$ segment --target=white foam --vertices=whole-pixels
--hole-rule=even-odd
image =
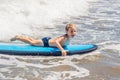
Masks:
[[[12,79],[17,80],[28,80],[20,77],[21,76],[16,76],[16,77]]]
[[[120,51],[120,44],[111,44],[113,45],[108,45],[107,47],[107,45],[103,48],[107,49],[105,48],[109,49],[113,49],[118,50]]]
[[[44,62],[42,63],[27,62],[26,60],[28,59],[29,62],[29,60],[31,61],[35,61],[33,60],[37,61],[39,60],[40,62],[46,60],[46,57],[41,58],[39,57],[40,58],[34,57],[28,57],[12,56],[4,55],[0,55],[0,57],[3,59],[0,59],[1,63],[0,61],[0,65],[9,66],[13,66],[17,68],[26,68],[30,66],[31,67],[39,69],[48,69],[61,66],[63,65],[67,65],[75,69],[76,70],[72,70],[66,71],[66,70],[58,72],[59,71],[42,71],[43,73],[45,72],[50,73],[45,77],[41,77],[45,80],[52,79],[50,80],[65,79],[72,79],[73,77],[78,78],[84,77],[89,75],[89,70],[86,69],[82,67],[77,66],[74,62],[70,61],[74,58],[76,58],[75,56],[63,57],[48,57],[47,60],[50,60],[46,63],[48,64],[44,64]],[[3,67],[0,71],[3,72],[10,72],[12,71],[8,68],[4,69]],[[39,75],[39,71],[33,71],[35,70],[31,71],[35,76],[36,77],[40,76]],[[14,80],[20,79],[22,80],[21,76],[20,78],[19,76],[21,75],[18,75],[18,77],[12,78],[10,79],[16,79]],[[3,79],[8,79],[3,77],[5,76],[1,74],[1,76],[3,76],[2,80]],[[55,59],[56,59],[59,61],[51,61]],[[80,59],[80,56],[76,57]]]
[[[6,77],[2,74],[0,72],[0,79],[5,80],[28,80],[20,77],[21,76],[16,76],[15,78],[7,77]]]
[[[120,51],[120,43],[117,41],[106,41],[101,43],[97,44],[99,45],[102,45],[101,49],[112,49]]]
[[[10,61],[11,60],[0,59],[1,62],[0,63],[2,65],[15,65],[13,61],[12,60]]]
[[[76,78],[81,78],[89,75],[89,71],[83,68],[83,70],[81,67],[81,72],[74,71],[70,71],[56,72],[51,72],[50,71],[51,75],[49,75],[42,79],[47,80],[56,80],[60,79],[61,80],[72,79],[73,77]]]
[[[19,34],[31,35],[32,37],[33,35],[37,36],[41,34],[46,34],[47,30],[44,30],[44,28],[54,28],[54,26],[57,22],[55,21],[61,22],[59,21],[63,22],[63,21],[68,19],[73,16],[75,17],[76,16],[83,15],[87,14],[87,10],[89,6],[88,2],[89,0],[59,0],[60,1],[56,0],[34,0],[36,1],[30,0],[1,0],[0,3],[0,33],[0,40],[5,40],[10,38],[14,35]],[[95,0],[91,0],[89,1],[97,1]]]
[[[5,77],[1,72],[0,74],[0,78],[4,79]]]

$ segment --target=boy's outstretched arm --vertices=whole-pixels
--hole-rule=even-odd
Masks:
[[[64,37],[58,37],[60,38],[56,39],[55,43],[57,48],[59,48],[62,54],[62,56],[66,56],[67,54],[67,53],[63,48],[60,43],[61,42],[64,40]]]
[[[62,56],[66,56],[67,54],[67,53],[60,44],[56,39],[55,43],[57,47],[61,50]]]

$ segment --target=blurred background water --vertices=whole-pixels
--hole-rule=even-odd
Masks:
[[[36,1],[30,0],[0,0],[0,42],[10,42],[9,39],[17,34],[19,34],[31,37],[38,39],[43,37],[45,36],[49,36],[54,37],[59,36],[65,33],[64,28],[66,24],[71,22],[76,24],[77,26],[77,34],[73,41],[72,40],[72,44],[84,44],[91,43],[96,44],[98,45],[98,49],[88,54],[79,55],[75,55],[63,57],[62,56],[58,57],[48,56],[20,56],[8,55],[0,54],[0,80],[120,80],[120,75],[119,77],[120,71],[120,35],[119,37],[120,31],[120,0],[59,0],[61,1],[54,0],[48,1],[50,0],[34,0]],[[17,42],[12,42],[15,43],[23,43],[19,41],[15,41]]]

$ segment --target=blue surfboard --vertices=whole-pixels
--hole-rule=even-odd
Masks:
[[[55,47],[46,47],[38,46],[34,46],[27,44],[20,44],[6,43],[0,43],[0,54],[4,54],[15,55],[34,55],[49,56],[61,56],[61,53],[59,49]],[[78,45],[68,45],[64,47],[63,47],[66,51],[67,49],[67,55],[80,54],[87,53],[97,49],[97,45],[91,44],[82,44]]]

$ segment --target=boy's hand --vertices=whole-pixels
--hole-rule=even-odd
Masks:
[[[63,50],[64,51],[60,51],[62,52],[62,56],[66,56],[67,55],[67,51]]]

